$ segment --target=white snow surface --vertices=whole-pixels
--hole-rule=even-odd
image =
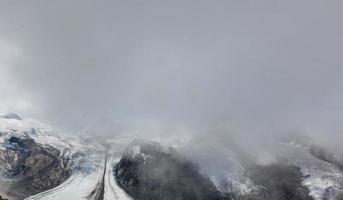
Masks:
[[[151,155],[148,155],[142,152],[141,149],[140,145],[134,145],[131,149],[131,151],[132,155],[130,155],[134,158],[138,156],[141,156],[143,159],[145,164],[147,162],[145,161],[149,158],[153,158],[152,157]]]
[[[28,135],[38,143],[45,145],[50,145],[61,150],[68,149],[73,153],[79,152],[86,155],[76,162],[76,170],[69,179],[57,187],[28,198],[26,200],[34,200],[38,199],[45,200],[63,199],[68,200],[90,199],[88,197],[102,179],[103,174],[105,174],[104,185],[104,200],[112,199],[119,200],[134,200],[117,185],[113,172],[113,164],[119,160],[121,147],[118,145],[111,145],[112,151],[105,166],[105,153],[102,147],[75,137],[63,138],[54,134],[55,130],[50,127],[35,120],[30,119],[0,118],[0,148],[5,148],[6,141],[11,135],[20,136]],[[286,159],[291,164],[299,167],[304,177],[303,183],[309,190],[312,197],[316,200],[334,200],[335,196],[329,192],[334,191],[343,192],[343,176],[341,170],[334,165],[319,159],[310,154],[308,148],[291,143],[289,144],[280,144],[280,151],[276,153]],[[226,174],[227,178],[232,180],[231,181],[236,188],[233,189],[243,194],[250,193],[259,188],[248,180],[241,179],[244,175],[237,177],[233,174]],[[141,148],[137,145],[132,148],[132,156],[142,156],[145,160],[145,155],[141,152]],[[217,177],[211,177],[214,182],[218,181]],[[240,169],[239,165],[233,168]]]
[[[94,168],[88,172],[78,172],[72,175],[67,181],[55,188],[25,199],[26,200],[58,200],[62,199],[66,200],[87,199],[93,199],[89,197],[89,196],[92,191],[97,188],[97,184],[102,181],[102,177],[104,173],[105,167],[105,158],[104,153],[101,157],[101,160],[95,160],[100,157],[97,155],[89,156],[93,157],[92,162]],[[117,185],[113,172],[113,165],[120,160],[118,156],[109,156],[106,166],[105,176],[104,183],[104,200],[134,200],[126,192]]]
[[[139,154],[141,153],[141,149],[139,145],[136,145],[132,147],[132,153],[133,155],[132,156],[134,157]]]
[[[2,146],[1,144],[4,144],[5,140],[11,136],[14,135],[19,137],[27,135],[33,139],[38,143],[45,145],[51,145],[60,150],[72,147],[68,143],[62,140],[57,134],[53,134],[57,132],[51,127],[40,122],[36,120],[30,119],[21,120],[15,119],[0,118],[0,131],[2,134],[0,135],[0,146]]]
[[[96,188],[97,184],[102,178],[104,167],[104,157],[100,155],[94,154],[88,154],[89,161],[85,165],[85,169],[78,171],[74,172],[74,174],[66,181],[60,185],[55,188],[45,191],[34,196],[25,199],[27,200],[62,200],[60,199],[69,200],[76,200],[88,199],[89,194]]]
[[[108,159],[107,166],[107,167],[105,175],[105,187],[104,200],[133,200],[133,198],[128,195],[124,190],[117,185],[116,181],[114,176],[113,169],[114,164],[118,162],[120,158],[117,156],[112,156]]]
[[[55,134],[58,132],[51,127],[32,119],[26,119],[3,117],[0,116],[0,148],[6,148],[7,141],[11,136],[22,137],[29,136],[37,142],[43,145],[50,145],[62,151],[68,149],[71,154],[81,154],[74,159],[72,175],[63,183],[56,187],[27,198],[24,200],[79,200],[86,199],[91,200],[95,196],[90,194],[99,186],[103,179],[103,175],[105,175],[104,183],[104,200],[134,200],[117,185],[113,172],[113,165],[119,160],[120,156],[119,149],[123,148],[113,144],[111,149],[116,153],[111,152],[106,165],[106,154],[102,145],[81,139],[77,137],[61,137]]]
[[[310,153],[308,148],[302,146],[290,144],[284,144],[280,146],[281,151],[278,153],[283,154],[283,157],[287,159],[289,163],[299,167],[304,177],[303,185],[307,187],[310,191],[310,196],[315,200],[336,200],[335,193],[339,192],[343,192],[343,175],[340,169],[339,169],[333,164],[319,159],[314,156]]]

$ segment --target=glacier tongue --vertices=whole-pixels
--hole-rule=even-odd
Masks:
[[[113,147],[111,153],[108,157],[104,146],[93,141],[87,140],[77,137],[62,137],[55,134],[57,131],[51,127],[32,119],[23,119],[15,114],[4,114],[0,116],[0,156],[10,148],[14,151],[19,148],[24,148],[15,146],[12,147],[8,145],[16,145],[22,141],[28,141],[41,146],[38,148],[56,148],[61,153],[56,155],[64,156],[73,163],[69,163],[72,174],[68,179],[58,186],[27,198],[26,200],[40,199],[44,200],[63,199],[71,200],[82,199],[110,199],[131,200],[131,198],[116,184],[112,169],[112,164],[119,159],[120,155],[119,153],[120,147]],[[9,140],[18,140],[10,143]],[[4,195],[7,192],[1,190]],[[8,186],[7,181],[4,186]],[[3,181],[8,179],[1,178]],[[24,143],[19,145],[25,145]],[[0,164],[0,170],[2,169]]]
[[[113,167],[120,159],[120,154],[113,154],[112,156],[111,154],[107,163],[107,167],[105,177],[105,187],[104,200],[133,200],[133,198],[128,195],[124,190],[117,185],[114,175],[113,171]]]
[[[59,152],[54,154],[72,161],[72,163],[61,163],[69,166],[72,171],[71,176],[61,184],[53,188],[26,198],[26,200],[56,200],[60,199],[73,200],[79,199],[98,200],[102,199],[107,200],[111,199],[120,200],[134,200],[123,189],[119,187],[114,176],[113,167],[120,159],[124,142],[117,140],[110,144],[108,140],[106,145],[100,144],[94,141],[84,139],[77,137],[64,137],[56,135],[56,131],[51,127],[32,119],[23,119],[15,114],[7,114],[5,115],[0,115],[0,172],[5,170],[1,159],[6,151],[19,149],[21,140],[25,141],[31,144],[32,139],[36,149],[45,149],[52,152]],[[341,169],[333,163],[312,154],[308,145],[300,145],[294,141],[290,143],[280,143],[275,151],[281,161],[293,166],[297,166],[300,170],[300,177],[303,176],[302,186],[307,187],[311,197],[315,200],[336,200],[343,199],[343,174]],[[226,171],[219,177],[214,176],[210,173],[212,181],[219,189],[223,176],[230,181],[229,187],[227,191],[240,194],[236,196],[246,196],[258,194],[262,191],[261,186],[257,184],[247,175],[248,171],[241,166],[238,159],[228,151],[224,152],[222,165],[233,167],[232,172]],[[133,142],[127,153],[131,158],[140,158],[145,162],[155,157],[143,151],[145,149]],[[5,194],[2,190],[9,181],[16,180],[0,175],[0,195]],[[148,143],[163,152],[163,148],[155,143]],[[34,164],[34,159],[29,159],[27,163]],[[207,159],[203,164],[209,167]],[[219,168],[209,168],[215,171]],[[19,158],[14,156],[14,160]],[[209,158],[213,155],[209,154]],[[28,150],[24,148],[23,151]]]
[[[87,160],[81,159],[77,165],[77,169],[69,179],[65,182],[57,187],[50,190],[45,191],[41,193],[25,199],[28,200],[55,200],[64,199],[69,200],[80,199],[80,200],[84,199],[88,199],[90,194],[96,187],[98,183],[101,179],[103,174],[104,166],[104,154],[99,152],[91,151],[86,151],[86,156]]]

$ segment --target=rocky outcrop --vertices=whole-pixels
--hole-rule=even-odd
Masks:
[[[255,184],[259,186],[259,190],[258,191],[247,196],[234,198],[236,199],[253,200],[291,200],[295,199],[300,200],[313,200],[311,196],[309,195],[310,191],[302,184],[303,176],[301,172],[299,167],[294,166],[285,164],[271,164],[266,166],[254,166],[249,169],[250,177]]]
[[[57,149],[49,145],[44,145],[37,143],[27,135],[16,135],[14,134],[7,139],[6,138],[5,148],[0,150],[0,167],[2,175],[12,182],[9,184],[8,193],[9,195],[20,199],[54,187],[58,185],[68,178],[70,174],[69,172],[68,161],[64,154]]]
[[[18,115],[15,113],[6,113],[8,114],[4,114],[0,115],[0,118],[9,119],[23,120],[22,119],[19,115]]]
[[[310,153],[317,158],[326,162],[331,163],[338,167],[339,169],[343,171],[343,158],[341,155],[337,154],[335,154],[321,146],[317,145],[311,145],[309,151],[310,149]]]
[[[170,149],[166,150],[156,143],[143,142],[139,141],[134,141],[128,146],[119,163],[114,167],[114,171],[118,184],[129,194],[135,199],[144,200],[158,199],[163,200],[216,200],[223,199],[213,183],[206,177],[200,174],[196,165],[182,158],[176,154],[174,150]]]

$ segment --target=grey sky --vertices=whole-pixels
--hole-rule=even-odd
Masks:
[[[140,1],[4,1],[0,3],[0,79],[0,97],[2,101],[0,108],[3,112],[12,111],[64,127],[90,120],[104,117],[110,121],[140,124],[150,120],[168,124],[179,124],[198,127],[212,124],[229,123],[241,130],[250,134],[280,132],[298,129],[328,138],[342,134],[343,108],[343,69],[342,54],[343,50],[342,1],[167,1]]]

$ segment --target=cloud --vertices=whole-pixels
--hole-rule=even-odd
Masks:
[[[21,54],[20,50],[15,45],[8,41],[4,40],[0,40],[0,78],[1,82],[0,87],[0,92],[1,90],[0,97],[1,101],[0,108],[0,112],[6,113],[9,112],[31,112],[34,110],[32,105],[30,101],[30,95],[20,90],[16,85],[16,81],[12,79],[12,75],[8,71],[11,65],[16,62],[16,60]]]
[[[7,58],[1,57],[1,63],[11,84],[6,81],[1,82],[2,110],[13,109],[62,127],[82,126],[93,121],[108,121],[113,130],[121,123],[128,127],[144,127],[145,122],[155,121],[167,127],[182,126],[199,131],[218,124],[230,123],[237,127],[243,138],[258,138],[262,135],[271,135],[299,129],[320,137],[334,138],[339,136],[343,116],[341,102],[343,96],[341,92],[343,71],[340,53],[343,49],[341,14],[342,3],[338,1],[323,2],[319,1],[287,2],[219,1],[215,3],[203,1],[175,1],[171,2],[147,1],[122,2],[112,1],[95,2],[89,1],[28,2],[22,3],[13,1],[0,5],[0,40],[16,46],[0,49],[15,62],[3,63]],[[13,51],[20,51],[19,55],[12,56]]]

